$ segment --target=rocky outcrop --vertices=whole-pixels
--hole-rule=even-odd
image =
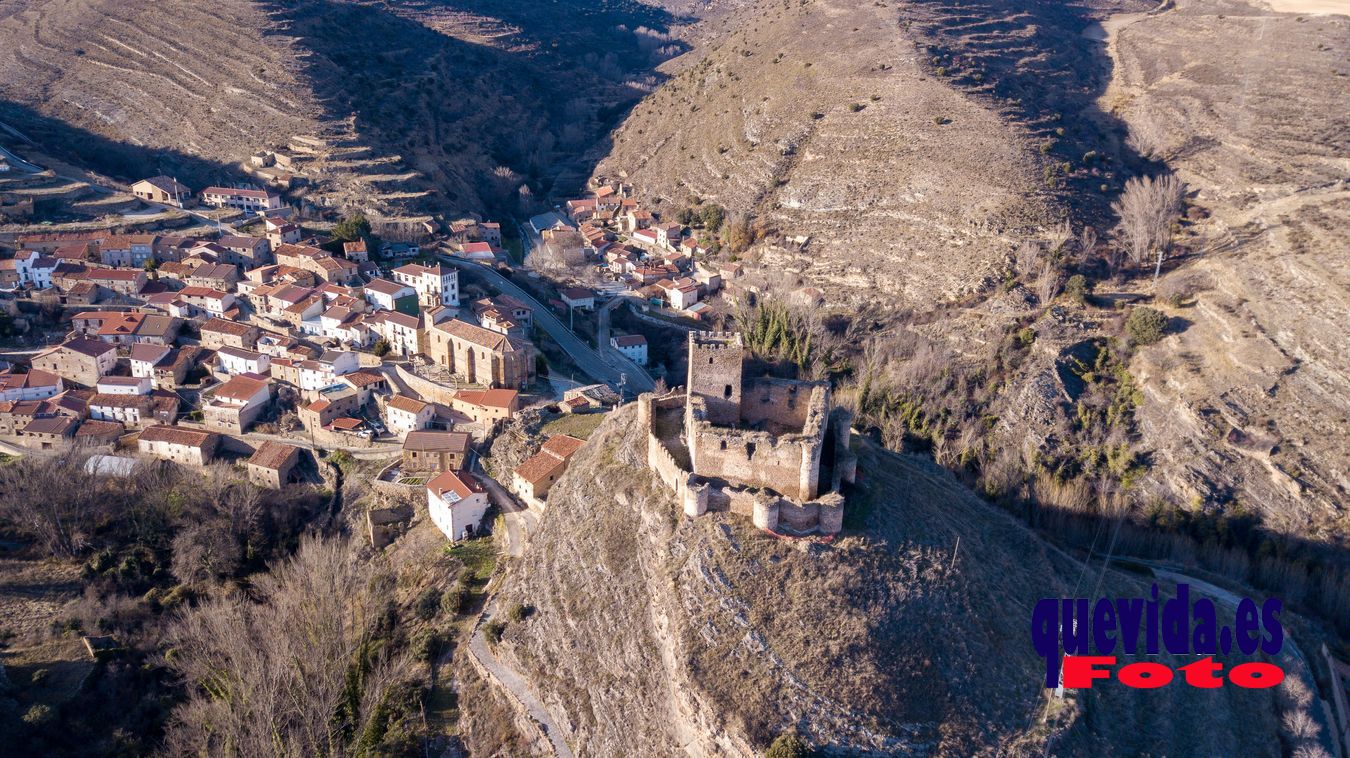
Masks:
[[[1015,521],[974,497],[929,463],[864,448],[861,465],[867,485],[848,493],[855,510],[844,538],[829,544],[773,538],[730,513],[685,519],[676,500],[646,467],[646,448],[631,405],[614,413],[582,449],[550,493],[550,503],[530,550],[505,578],[499,603],[531,605],[535,612],[508,625],[497,653],[516,670],[529,677],[576,755],[757,755],[777,734],[793,728],[831,752],[980,754],[1010,746],[1039,755],[1052,734],[1077,746],[1106,732],[1082,735],[1080,711],[1070,707],[1047,728],[1037,728],[1043,666],[1025,638],[1030,608],[1039,597],[1071,592],[1082,566],[1042,542]],[[1268,742],[1275,726],[1251,715],[1261,706],[1241,693],[1206,714],[1221,724],[1241,720],[1249,729],[1216,729],[1206,750],[1243,752]],[[1129,711],[1152,723],[1173,711],[1200,707],[1193,687],[1148,692],[1148,705],[1118,694],[1078,704],[1086,719]],[[1109,575],[1102,586],[1105,593],[1139,593],[1135,579]],[[1112,737],[1118,750],[1131,739],[1128,731]]]

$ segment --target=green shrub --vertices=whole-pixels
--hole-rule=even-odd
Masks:
[[[855,102],[849,106],[850,111],[856,113],[862,111],[866,107],[864,104]]]
[[[805,758],[811,755],[811,750],[809,746],[801,737],[794,733],[784,733],[775,738],[765,753],[765,758]]]
[[[494,620],[485,623],[483,629],[485,637],[490,644],[495,645],[500,642],[506,626],[504,622]]]
[[[390,344],[386,339],[380,338],[375,343],[371,351],[378,357],[383,357],[387,355],[391,352],[392,348]]]
[[[508,614],[509,618],[514,622],[519,622],[523,620],[533,613],[533,607],[519,603],[515,603],[510,608]]]
[[[1164,314],[1152,308],[1140,306],[1133,309],[1127,318],[1125,324],[1126,332],[1134,343],[1142,345],[1148,345],[1156,343],[1163,337],[1168,319]]]
[[[452,617],[461,613],[467,605],[467,592],[462,583],[459,583],[443,593],[440,600],[441,610]]]
[[[1086,304],[1089,295],[1091,291],[1091,286],[1086,277],[1080,274],[1075,274],[1067,280],[1064,291],[1067,296],[1074,301],[1080,304]]]
[[[419,595],[414,605],[415,613],[420,620],[424,621],[428,621],[434,618],[437,614],[442,602],[441,591],[433,587],[425,590]]]
[[[1020,346],[1024,348],[1030,347],[1034,342],[1036,338],[1036,333],[1034,329],[1030,327],[1025,327],[1017,332],[1017,339]]]

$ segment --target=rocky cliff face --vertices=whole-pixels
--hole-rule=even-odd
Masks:
[[[724,513],[687,521],[642,462],[646,456],[629,407],[607,419],[550,494],[549,508],[526,556],[508,572],[502,602],[531,605],[535,613],[507,627],[499,652],[530,677],[580,755],[754,755],[782,731],[794,729],[829,750],[962,754],[1037,752],[1048,738],[1071,749],[1089,749],[1093,739],[1129,745],[1130,735],[1081,724],[1081,718],[1140,707],[1117,690],[1060,709],[1047,727],[1040,724],[1043,665],[1028,644],[1029,612],[1036,599],[1071,592],[1082,567],[952,482],[945,474],[915,459],[864,450],[861,490],[850,494],[849,534],[831,545],[782,541]],[[1212,749],[1262,752],[1275,726],[1257,716],[1248,731],[1216,729]],[[1172,688],[1135,723],[1149,730],[1173,708],[1198,708],[1192,688]],[[1240,693],[1226,696],[1208,716],[1222,722],[1255,714],[1265,701]],[[1102,591],[1138,592],[1131,580],[1109,576]]]

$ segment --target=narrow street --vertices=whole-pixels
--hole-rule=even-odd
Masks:
[[[439,258],[446,263],[483,279],[500,292],[520,300],[534,309],[536,323],[573,359],[580,368],[596,380],[616,387],[626,380],[626,388],[634,393],[651,391],[655,384],[648,375],[629,362],[629,367],[614,366],[576,335],[548,308],[524,290],[493,269],[476,263],[440,253]]]

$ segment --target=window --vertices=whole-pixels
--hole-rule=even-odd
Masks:
[[[729,384],[724,386],[724,391],[723,393],[724,399],[729,399],[732,395],[732,385]]]

